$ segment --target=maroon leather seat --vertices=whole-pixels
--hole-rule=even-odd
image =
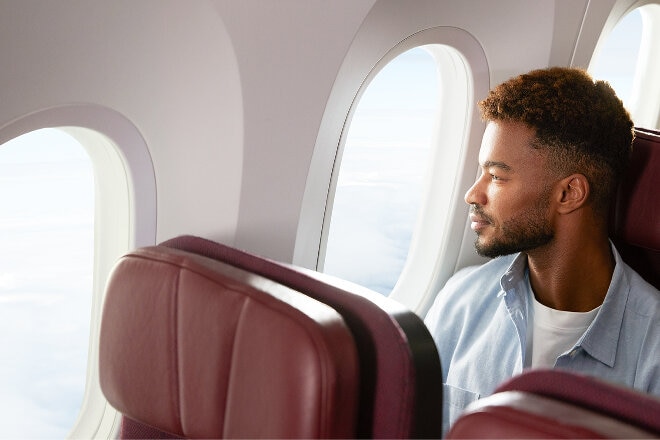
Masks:
[[[309,270],[275,262],[202,238],[190,236],[181,236],[165,242],[161,246],[176,248],[212,258],[270,279],[303,293],[332,307],[340,313],[351,330],[358,349],[360,369],[360,390],[357,429],[356,436],[362,438],[439,438],[442,433],[442,376],[439,357],[434,341],[421,319],[398,303],[370,290]]]
[[[167,247],[140,248],[121,258],[112,273],[107,287],[100,334],[100,381],[103,392],[110,404],[125,416],[122,437],[269,438],[342,438],[355,436],[358,387],[358,358],[353,336],[340,315],[331,308],[280,284],[212,259]]]
[[[618,191],[612,211],[610,235],[625,262],[656,288],[660,288],[660,201],[658,196],[660,189],[660,132],[635,127],[635,138],[633,144],[633,152],[629,168]]]
[[[660,400],[656,397],[593,377],[573,372],[554,369],[540,369],[528,371],[509,380],[499,386],[495,392],[516,391],[528,392],[574,404],[626,422],[660,435]]]
[[[593,377],[555,369],[543,370],[526,371],[499,386],[493,395],[486,397],[469,406],[448,432],[447,438],[657,438],[660,434],[660,400],[650,395],[599,380]]]

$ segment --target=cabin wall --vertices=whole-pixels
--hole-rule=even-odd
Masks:
[[[235,55],[221,18],[207,1],[115,0],[111,1],[69,0],[48,1],[30,0],[3,0],[0,4],[0,52],[4,57],[0,72],[0,127],[26,115],[45,109],[82,103],[113,109],[132,122],[145,139],[154,165],[157,190],[157,240],[181,233],[194,233],[232,240],[236,229],[241,184],[243,120],[240,80]]]
[[[154,165],[157,196],[157,242],[182,233],[202,235],[284,261],[292,261],[306,184],[312,179],[326,179],[327,175],[308,174],[317,150],[337,148],[338,136],[352,99],[366,75],[383,55],[405,37],[429,27],[450,26],[464,29],[481,44],[489,65],[490,86],[531,68],[571,63],[588,0],[501,0],[496,3],[503,13],[487,20],[474,12],[494,3],[489,0],[417,0],[413,2],[394,0],[200,0],[183,2],[175,0],[62,0],[47,2],[36,0],[0,0],[0,52],[3,56],[3,67],[0,71],[0,129],[15,120],[41,110],[78,103],[90,104],[116,111],[132,122],[144,138]]]
[[[225,20],[238,60],[244,103],[244,163],[241,200],[236,245],[279,260],[291,261],[301,204],[310,162],[322,115],[340,65],[361,23],[375,0],[280,0],[276,1],[244,0],[238,1],[218,1],[213,4]]]

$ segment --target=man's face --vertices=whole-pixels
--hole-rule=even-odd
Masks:
[[[479,155],[481,175],[465,195],[465,201],[471,205],[470,213],[471,227],[477,234],[475,245],[477,251],[481,256],[493,257],[532,250],[553,240],[554,233],[549,218],[549,206],[553,181],[547,169],[545,151],[532,149],[531,144],[534,138],[534,131],[522,123],[493,121],[488,123],[483,139]]]

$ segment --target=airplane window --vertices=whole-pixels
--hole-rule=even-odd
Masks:
[[[635,125],[647,128],[660,129],[660,101],[650,98],[660,95],[660,59],[656,56],[660,48],[660,4],[646,4],[631,11],[621,18],[610,32],[605,34],[590,64],[589,70],[594,77],[609,81],[630,112]]]
[[[94,256],[94,174],[91,161],[84,149],[73,137],[59,129],[40,129],[15,138],[0,146],[0,283],[0,416],[3,435],[9,438],[64,438],[74,424],[82,403],[85,387],[90,327]]]
[[[608,81],[615,90],[627,108],[630,109],[632,87],[635,74],[641,39],[642,29],[642,21],[639,9],[635,9],[623,17],[610,33],[598,52],[591,69],[591,74],[596,78]]]
[[[385,65],[375,76],[363,92],[355,108],[345,140],[336,186],[329,230],[326,244],[323,271],[357,283],[386,295],[392,291],[405,264],[423,194],[425,169],[429,160],[439,107],[439,88],[436,62],[430,52],[421,47],[416,47],[401,54]]]

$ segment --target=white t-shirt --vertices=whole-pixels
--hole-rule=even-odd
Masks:
[[[557,357],[568,351],[575,345],[594,319],[601,306],[587,312],[572,312],[553,309],[542,304],[533,297],[533,331],[531,337],[531,368],[548,367],[554,367]]]

